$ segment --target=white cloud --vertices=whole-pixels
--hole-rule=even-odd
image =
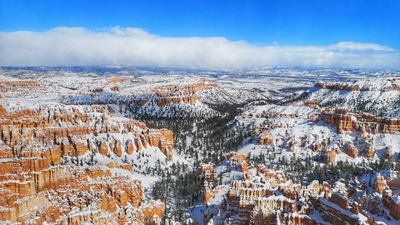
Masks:
[[[190,67],[201,68],[227,68],[282,65],[297,66],[304,66],[378,68],[400,68],[400,55],[398,51],[392,48],[372,43],[363,43],[343,42],[327,46],[272,46],[262,47],[249,44],[244,41],[230,41],[222,37],[198,38],[199,37],[181,38],[158,37],[138,28],[125,28],[115,27],[111,29],[93,32],[82,28],[58,27],[46,32],[32,32],[22,31],[18,32],[0,33],[0,66],[29,66],[33,65],[58,66],[89,65],[123,65],[146,66]]]
[[[376,51],[385,51],[392,52],[396,51],[392,48],[385,46],[379,45],[372,43],[364,43],[344,42],[340,42],[340,43],[330,46],[334,49],[342,50],[343,51],[347,50],[354,51],[369,51],[367,50]]]

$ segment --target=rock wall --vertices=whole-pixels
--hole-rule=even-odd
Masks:
[[[150,100],[152,101],[161,108],[173,104],[185,103],[188,104],[193,104],[197,101],[201,101],[203,99],[195,94],[201,91],[210,90],[218,86],[207,79],[202,79],[202,80],[196,83],[183,85],[179,84],[174,84],[161,86],[153,89],[151,94],[156,97]],[[140,101],[135,101],[134,100],[135,104],[139,104],[144,105],[149,101]]]
[[[173,133],[168,130],[148,129],[146,125],[137,121],[112,117],[107,107],[96,106],[78,107],[44,107],[39,110],[25,110],[9,113],[5,111],[0,115],[0,206],[1,221],[41,224],[45,222],[61,224],[81,224],[85,222],[90,222],[94,224],[117,224],[135,222],[141,224],[154,222],[161,217],[165,210],[165,204],[158,202],[154,202],[142,207],[141,202],[143,194],[141,182],[122,175],[114,175],[99,162],[93,162],[89,165],[79,160],[81,156],[98,154],[107,155],[114,154],[118,159],[125,155],[129,155],[140,148],[153,146],[160,149],[167,158],[172,158],[173,144]],[[113,167],[132,170],[132,164],[114,162]],[[72,164],[64,161],[76,160]],[[127,137],[122,141],[121,136]]]
[[[347,82],[315,82],[314,87],[322,89],[329,89],[341,91],[355,91],[359,92],[370,91],[380,91],[385,92],[396,91],[400,91],[399,79],[397,78],[390,78],[385,80],[383,80],[379,81],[384,83],[381,87],[377,87],[374,85],[370,85],[371,82],[376,82],[373,80],[362,80],[358,82],[349,83]]]
[[[332,126],[337,127],[339,132],[346,131],[356,130],[357,131],[362,131],[375,134],[380,133],[387,133],[392,134],[400,131],[400,119],[390,118],[381,118],[373,115],[367,114],[361,114],[349,113],[344,109],[332,111],[332,110],[321,109],[320,119],[324,121]]]
[[[333,224],[354,224],[367,223],[370,219],[368,216],[360,214],[359,205],[355,202],[350,202],[348,196],[355,193],[340,183],[332,187],[326,182],[319,184],[318,181],[311,182],[310,186],[304,186],[287,181],[282,172],[270,170],[261,165],[257,170],[261,176],[255,179],[240,181],[236,180],[231,183],[227,197],[227,212],[231,215],[238,215],[235,218],[235,224],[306,224],[314,225],[328,223]],[[395,213],[397,208],[392,206],[392,200],[387,200],[388,204]],[[359,182],[355,181],[356,189],[366,188],[366,186],[359,185]]]
[[[14,157],[37,157],[44,158],[49,163],[57,165],[60,161],[60,156],[80,156],[88,152],[98,151],[105,156],[109,151],[121,157],[123,152],[132,153],[134,149],[141,149],[142,146],[151,146],[158,147],[168,158],[172,159],[173,143],[173,134],[170,130],[165,130],[148,129],[146,125],[134,120],[128,120],[116,121],[112,118],[103,114],[95,113],[98,109],[89,107],[83,113],[77,109],[72,107],[67,111],[61,108],[50,111],[50,109],[40,111],[25,110],[10,114],[4,114],[0,115],[0,137],[4,144],[2,153],[3,157],[9,157],[12,153]],[[118,139],[109,138],[112,134],[128,134],[132,133],[135,135],[124,142]],[[103,134],[107,134],[108,138],[100,138]],[[132,145],[136,142],[136,146]]]

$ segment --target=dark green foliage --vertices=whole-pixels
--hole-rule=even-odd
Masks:
[[[221,108],[225,112],[223,116],[216,116],[208,118],[197,118],[175,119],[147,119],[143,121],[151,128],[166,128],[172,130],[174,134],[175,148],[178,154],[185,155],[191,158],[198,159],[202,159],[203,163],[211,162],[215,164],[223,160],[223,154],[237,149],[242,146],[244,140],[252,141],[251,137],[253,134],[253,127],[245,127],[239,124],[233,122],[237,112],[235,106],[228,107],[227,105]],[[231,128],[237,128],[234,130]]]
[[[159,199],[165,203],[170,206],[166,213],[171,213],[180,221],[182,220],[184,211],[191,206],[195,206],[197,202],[201,199],[202,194],[202,188],[204,181],[201,177],[197,170],[191,170],[186,172],[186,166],[178,166],[171,167],[171,173],[168,169],[166,173],[162,173],[161,179],[155,182],[153,186],[153,190],[154,198]]]
[[[143,121],[151,128],[166,128],[173,131],[175,144],[174,149],[179,154],[183,156],[194,160],[193,166],[189,170],[188,165],[176,163],[172,164],[169,169],[161,169],[160,163],[156,162],[154,173],[162,178],[155,182],[153,188],[154,199],[159,199],[166,203],[167,207],[166,213],[171,213],[178,221],[182,221],[185,210],[197,204],[203,195],[203,187],[204,183],[198,171],[201,164],[210,162],[216,164],[224,160],[224,154],[238,149],[245,140],[250,141],[249,137],[253,134],[253,127],[245,127],[240,124],[235,124],[234,119],[237,114],[236,106],[224,106],[219,109],[223,116],[203,117],[188,117],[184,119],[170,119],[166,118],[152,119],[147,119]],[[214,186],[222,182],[222,176],[215,180]]]

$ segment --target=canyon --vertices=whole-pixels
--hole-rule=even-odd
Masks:
[[[0,80],[0,223],[19,224],[296,224],[397,224],[400,219],[400,137],[400,122],[398,114],[399,90],[399,78],[386,76],[386,71],[378,78],[363,78],[358,75],[339,77],[344,80],[358,79],[344,82],[325,76],[323,71],[312,71],[321,81],[313,82],[316,78],[310,75],[298,82],[286,69],[276,70],[282,72],[278,78],[271,74],[254,76],[254,71],[199,71],[187,73],[180,71],[164,72],[133,69],[90,69],[79,72],[70,68],[6,69]]]
[[[150,129],[144,124],[138,121],[114,117],[112,109],[105,106],[67,107],[44,107],[40,109],[8,112],[1,106],[0,125],[1,144],[0,167],[0,188],[2,192],[0,199],[0,214],[3,221],[18,222],[29,222],[29,224],[43,224],[44,222],[62,224],[80,224],[86,221],[90,221],[94,224],[120,224],[126,222],[146,223],[159,222],[165,210],[165,204],[158,201],[153,201],[143,204],[141,203],[143,192],[141,182],[124,175],[112,174],[110,169],[115,168],[132,171],[132,164],[124,163],[113,160],[109,157],[120,158],[130,156],[135,152],[149,151],[149,147],[155,147],[164,154],[167,159],[172,160],[173,142],[173,135],[171,131]],[[69,161],[75,161],[72,165]]]

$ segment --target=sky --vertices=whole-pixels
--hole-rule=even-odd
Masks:
[[[212,0],[137,0],[6,0],[0,0],[0,66],[29,66],[40,65],[53,66],[98,65],[169,66],[174,67],[221,68],[286,65],[291,66],[307,66],[400,69],[400,1],[394,0],[375,1],[369,0]]]

